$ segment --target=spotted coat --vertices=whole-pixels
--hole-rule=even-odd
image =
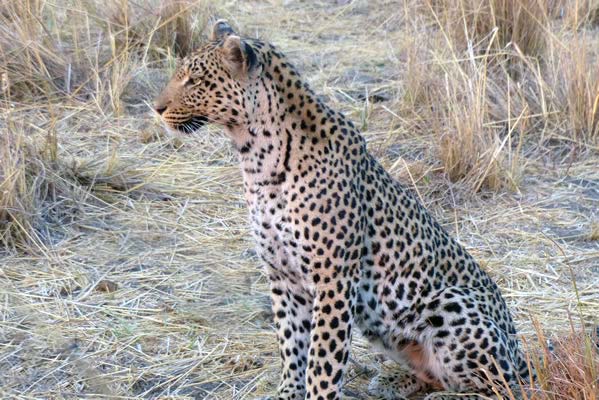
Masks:
[[[270,43],[236,36],[226,22],[220,20],[214,27],[212,41],[186,58],[155,103],[155,108],[169,129],[191,133],[208,121],[223,125],[238,153],[253,233],[268,276],[283,370],[276,399],[340,399],[353,330],[357,327],[376,347],[408,368],[409,373],[390,377],[378,376],[369,387],[372,393],[391,399],[420,390],[475,391],[490,393],[494,381],[512,384],[527,373],[515,336],[516,330],[499,289],[460,243],[454,240],[406,188],[394,179],[368,152],[364,139],[349,118],[331,108],[311,90],[285,56]],[[434,398],[451,398],[433,393]]]

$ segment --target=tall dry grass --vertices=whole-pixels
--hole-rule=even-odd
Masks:
[[[569,35],[555,45],[552,53],[548,57],[547,85],[552,89],[552,107],[559,119],[553,118],[552,122],[561,129],[563,135],[576,142],[599,143],[599,61],[597,52],[592,53],[587,50],[594,45],[588,42],[586,34],[577,35]]]
[[[508,0],[471,1],[467,0],[438,0],[410,5],[409,17],[418,21],[412,31],[415,38],[408,53],[419,56],[415,63],[409,61],[404,81],[404,96],[399,110],[422,131],[433,131],[436,135],[436,156],[447,175],[454,182],[464,182],[473,190],[518,190],[526,162],[522,154],[525,142],[541,148],[550,142],[569,141],[580,147],[599,144],[598,128],[599,110],[599,73],[596,52],[586,38],[586,32],[574,31],[568,15],[581,15],[573,10],[587,9],[581,2],[567,2],[559,4],[538,0],[517,1]],[[583,12],[581,20],[591,21],[593,12]],[[579,22],[573,25],[579,30],[588,25]]]
[[[576,30],[587,28],[593,28],[599,26],[599,3],[594,0],[557,0],[553,2],[552,13],[555,17],[562,18],[571,29]]]
[[[36,251],[51,240],[50,225],[59,230],[63,217],[49,218],[58,204],[77,202],[81,188],[76,178],[69,174],[71,158],[63,152],[56,131],[61,124],[59,119],[65,105],[74,112],[95,110],[102,115],[122,116],[126,108],[122,97],[136,74],[147,74],[155,68],[174,64],[175,58],[185,56],[203,39],[212,7],[210,1],[154,1],[137,3],[115,0],[104,3],[91,0],[76,0],[56,3],[39,0],[25,0],[0,3],[0,76],[2,80],[0,96],[2,117],[0,143],[0,244]],[[36,120],[48,119],[43,125],[36,125]],[[22,120],[24,114],[30,117],[30,121]]]
[[[545,0],[487,0],[483,1],[475,0],[426,0],[425,4],[429,12],[448,37],[448,44],[456,51],[470,46],[476,49],[489,50],[504,58],[509,59],[511,55],[516,53],[513,48],[530,57],[539,57],[543,55],[547,40],[549,3]]]
[[[136,3],[120,0],[112,0],[104,4],[90,0],[76,0],[60,3],[51,3],[41,0],[26,0],[18,2],[3,2],[0,11],[0,51],[5,88],[4,93],[14,100],[47,98],[56,95],[84,99],[88,96],[106,92],[114,92],[126,86],[127,73],[139,63],[163,65],[166,60],[187,55],[202,40],[212,5],[209,1],[174,0],[165,2],[155,1]],[[115,104],[119,101],[109,93],[110,101]]]
[[[56,162],[56,144],[50,136],[43,148],[39,148],[14,127],[4,127],[0,140],[0,245],[23,250],[43,246],[43,242],[51,242],[52,233],[49,227],[52,222],[60,223],[60,221],[51,221],[56,215],[55,211],[61,208],[60,204],[64,201],[72,201],[75,197],[73,192],[56,173],[54,166]],[[12,125],[12,121],[6,120],[7,125]]]
[[[144,54],[144,58],[152,60],[162,59],[175,56],[182,57],[187,55],[205,39],[204,32],[210,16],[213,12],[210,1],[200,1],[184,0],[163,2],[155,1],[133,4],[125,0],[112,0],[112,6],[106,14],[111,24],[111,29],[116,32],[116,44],[122,51],[129,52],[133,49],[137,49]]]
[[[547,337],[538,321],[535,321],[535,327],[539,340],[539,352],[529,351],[529,365],[535,374],[526,386],[532,389],[524,392],[529,392],[524,399],[561,400],[596,400],[599,396],[599,339],[596,328],[590,331],[584,328],[584,324],[574,324],[571,319],[570,331],[567,335]]]

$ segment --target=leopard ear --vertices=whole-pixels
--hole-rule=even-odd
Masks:
[[[213,25],[210,39],[213,41],[217,41],[222,40],[229,36],[234,34],[234,31],[225,19],[219,19]]]
[[[258,66],[258,62],[255,51],[237,35],[230,35],[226,37],[222,50],[226,60],[234,76],[241,77],[248,77],[256,71]]]

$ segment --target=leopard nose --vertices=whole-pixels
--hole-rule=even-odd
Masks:
[[[154,106],[155,111],[160,115],[162,115],[167,108],[166,106]]]

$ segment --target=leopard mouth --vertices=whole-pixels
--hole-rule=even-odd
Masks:
[[[207,117],[201,116],[192,116],[191,118],[183,122],[177,124],[173,127],[180,132],[185,133],[191,133],[195,132],[205,125],[208,121]]]

